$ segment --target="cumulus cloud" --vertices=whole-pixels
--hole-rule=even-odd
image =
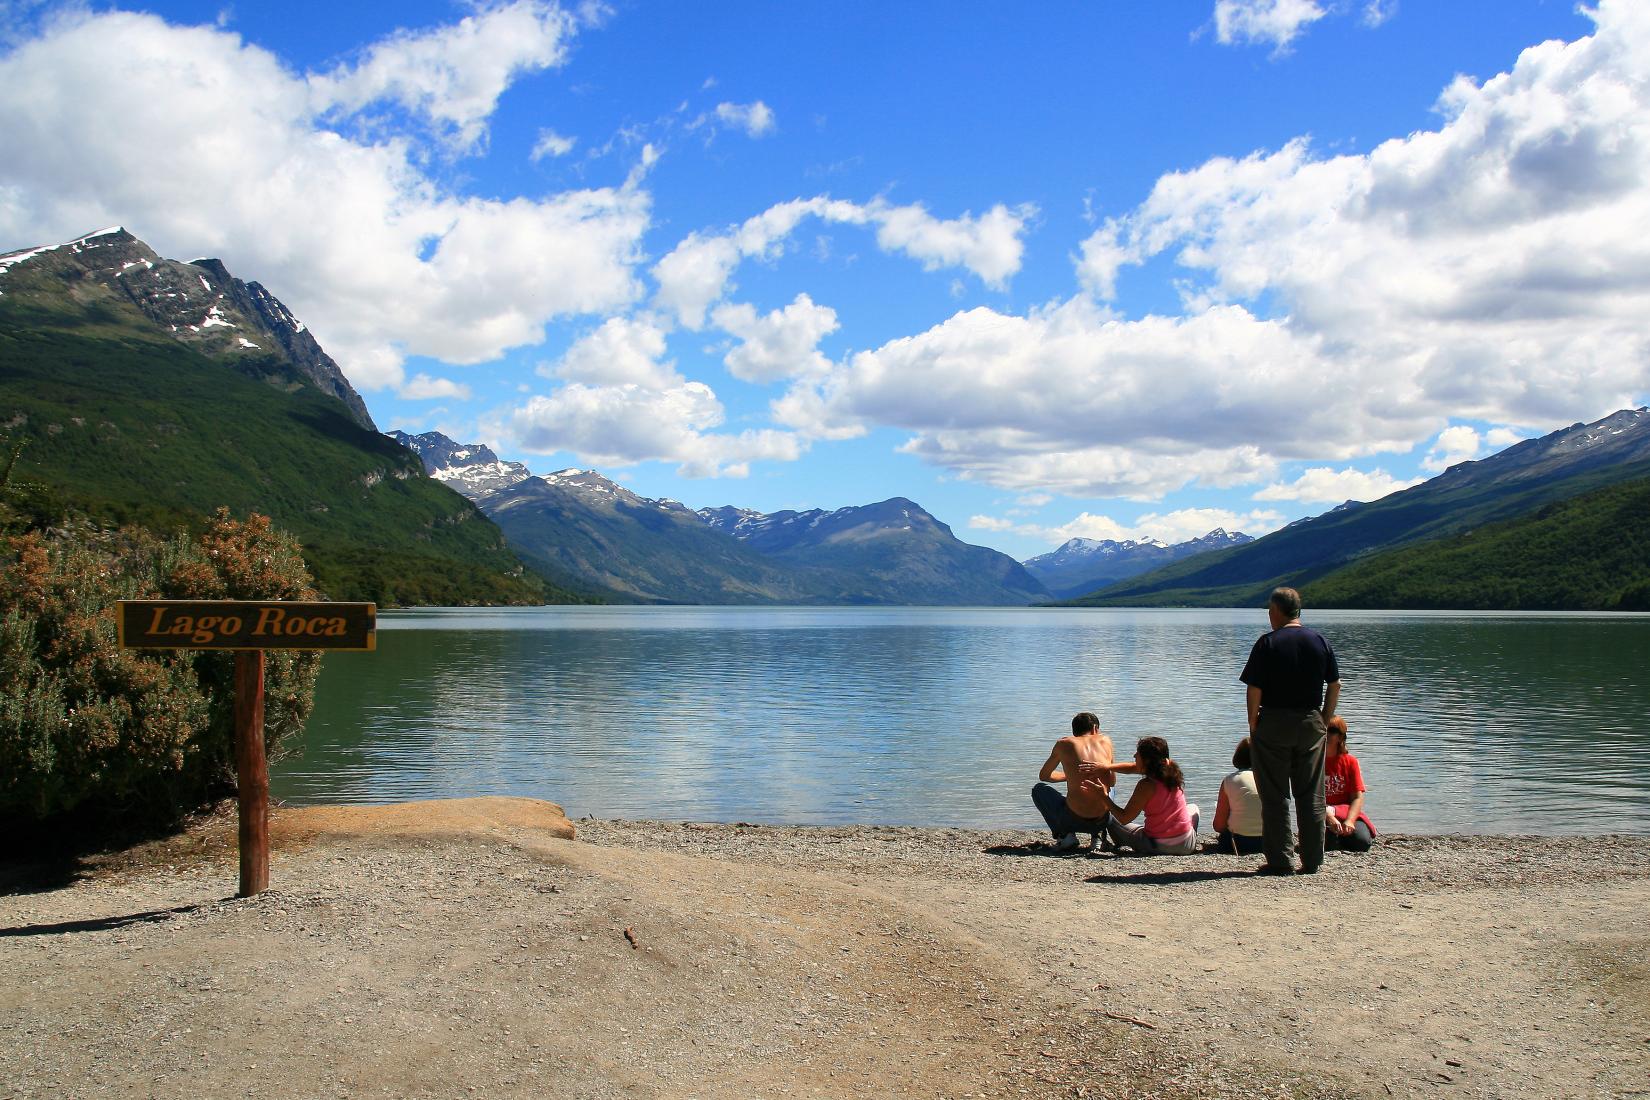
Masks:
[[[831,365],[818,348],[819,341],[839,327],[836,312],[829,307],[816,304],[803,292],[787,307],[760,316],[750,304],[730,304],[719,307],[712,315],[712,322],[741,341],[723,359],[734,377],[753,382],[770,382],[782,379],[824,375]]]
[[[1329,503],[1339,504],[1349,500],[1364,502],[1375,500],[1419,483],[1422,479],[1400,480],[1380,469],[1367,472],[1349,468],[1337,470],[1329,467],[1312,467],[1292,482],[1272,484],[1255,493],[1253,499],[1269,501],[1291,501],[1313,504]]]
[[[834,407],[818,384],[803,380],[794,385],[785,393],[770,403],[770,415],[775,423],[794,430],[807,439],[838,440],[856,438],[865,434],[868,428],[865,422],[843,414]]]
[[[651,269],[658,284],[655,300],[660,307],[674,311],[683,325],[695,329],[703,326],[706,310],[723,297],[739,264],[747,258],[773,259],[780,254],[792,233],[808,217],[831,223],[876,227],[878,245],[886,251],[904,253],[929,270],[961,266],[989,286],[1002,289],[1021,266],[1023,251],[1021,236],[1037,209],[1029,204],[1012,208],[999,204],[978,217],[968,213],[953,219],[936,219],[920,204],[895,206],[881,199],[862,204],[820,196],[778,204],[723,233],[691,233]]]
[[[1499,452],[1527,438],[1525,434],[1510,428],[1494,428],[1487,432],[1485,436],[1486,446],[1491,453]]]
[[[1028,205],[1012,209],[999,204],[977,219],[970,215],[944,221],[933,217],[920,204],[897,207],[873,203],[869,217],[878,224],[877,241],[884,250],[903,252],[920,261],[926,270],[961,266],[977,275],[986,285],[1001,288],[1021,264],[1024,246],[1019,236],[1036,209]]]
[[[1149,538],[1171,545],[1201,537],[1217,529],[1258,537],[1282,526],[1283,516],[1276,511],[1261,509],[1240,513],[1218,508],[1186,508],[1164,513],[1147,513],[1130,525],[1105,516],[1084,512],[1065,524],[1054,526],[1015,523],[983,515],[972,516],[969,522],[971,528],[996,532],[1010,532],[1058,546],[1073,538],[1118,541],[1142,541]]]
[[[1324,17],[1328,12],[1314,0],[1216,0],[1213,16],[1217,40],[1223,44],[1270,44],[1279,51],[1286,50],[1303,28]]]
[[[760,138],[772,132],[777,127],[773,111],[763,102],[758,100],[748,104],[737,104],[730,102],[719,103],[715,109],[716,117],[725,124],[744,131],[750,138]]]
[[[667,348],[667,333],[660,323],[649,317],[630,318],[614,317],[577,339],[557,363],[538,369],[541,375],[577,382],[609,386],[630,384],[661,391],[677,386],[683,381],[671,362],[663,361]]]
[[[469,387],[451,380],[433,377],[424,373],[420,373],[400,386],[398,393],[401,398],[409,400],[419,400],[445,398],[469,399],[471,392]]]
[[[1446,429],[1439,434],[1422,463],[1423,468],[1435,472],[1440,472],[1455,464],[1476,458],[1481,448],[1481,440],[1478,432],[1470,426],[1458,425]]]
[[[360,60],[311,77],[308,83],[315,104],[323,110],[338,109],[350,115],[373,103],[392,101],[427,118],[459,149],[471,148],[485,136],[486,123],[502,93],[518,75],[561,64],[577,22],[556,5],[535,0],[516,0],[510,3],[487,7],[453,25],[420,32],[401,31],[368,48]]]
[[[1319,158],[1305,141],[1164,176],[1137,210],[1104,223],[1085,243],[1076,265],[1089,294],[1017,315],[979,307],[857,355],[787,397],[786,422],[804,432],[884,425],[910,430],[906,451],[960,476],[1010,488],[1148,499],[1188,484],[1219,486],[1274,480],[1281,461],[1344,462],[1382,453],[1408,453],[1459,418],[1511,424],[1585,421],[1633,403],[1650,382],[1650,134],[1650,10],[1609,0],[1596,10],[1597,34],[1573,43],[1550,42],[1525,51],[1513,71],[1480,84],[1459,79],[1444,96],[1441,127],[1386,142],[1367,155]],[[1165,254],[1181,266],[1182,314],[1124,318],[1104,304],[1129,268]],[[1386,484],[1332,473],[1269,489],[1279,499],[1317,490],[1345,500]]]
[[[722,296],[734,270],[742,259],[739,247],[732,238],[692,233],[653,266],[652,274],[659,285],[654,300],[662,308],[674,312],[683,325],[695,329],[703,327],[706,310]]]
[[[530,159],[535,162],[551,157],[565,156],[573,150],[576,144],[576,139],[562,135],[551,129],[541,129],[530,153]]]
[[[685,477],[746,477],[751,461],[792,461],[801,456],[804,444],[793,434],[769,429],[749,430],[736,434],[710,432],[724,421],[724,409],[709,387],[697,382],[686,381],[660,390],[637,385],[599,386],[572,383],[547,396],[537,396],[511,414],[508,426],[519,446],[534,453],[573,452],[594,465],[623,466],[653,460],[677,463],[677,473]]]
[[[303,319],[358,387],[399,386],[408,354],[466,363],[494,358],[510,347],[538,342],[552,318],[624,308],[640,292],[634,271],[649,218],[649,197],[637,188],[599,188],[507,201],[455,196],[426,171],[428,123],[456,142],[476,141],[501,90],[520,73],[560,62],[572,24],[551,5],[520,3],[483,9],[452,28],[392,37],[334,72],[308,77],[289,71],[275,56],[219,28],[174,26],[151,14],[71,12],[0,58],[0,84],[7,88],[7,109],[0,113],[0,147],[29,153],[0,160],[0,239],[25,244],[68,239],[97,225],[122,223],[167,256],[219,255],[235,273],[263,282]],[[342,112],[370,110],[374,121],[353,135],[337,125]]]
[[[1442,95],[1443,126],[1383,143],[1368,155],[1317,158],[1304,140],[1242,159],[1219,158],[1161,179],[1140,208],[1103,226],[1086,245],[1078,269],[1097,295],[1109,294],[1122,268],[1167,252],[1186,270],[1187,305],[1264,301],[1301,338],[1322,341],[1321,373],[1349,377],[1436,427],[1451,415],[1507,423],[1546,423],[1592,418],[1631,403],[1650,381],[1650,339],[1641,322],[1650,307],[1650,82],[1650,16],[1642,5],[1606,0],[1595,9],[1596,33],[1573,43],[1549,42],[1525,50],[1512,70],[1480,84],[1461,77]]]
[[[1280,322],[1258,318],[1240,306],[1221,306],[1184,318],[1121,319],[1082,297],[1021,316],[976,307],[923,332],[857,354],[791,403],[804,412],[785,421],[804,431],[821,424],[840,432],[855,424],[900,426],[916,433],[904,449],[962,476],[1017,490],[1150,498],[1193,482],[1219,488],[1271,477],[1281,459],[1354,458],[1375,439],[1390,449],[1407,450],[1416,436],[1434,428],[1429,416],[1411,417],[1377,379],[1342,378],[1323,370],[1324,348]],[[1312,407],[1340,409],[1338,429],[1329,435],[1310,415],[1288,415],[1308,393]]]
[[[664,318],[646,313],[631,317],[612,317],[580,336],[558,361],[540,366],[538,374],[564,382],[550,394],[535,396],[507,414],[499,428],[521,448],[532,453],[568,452],[594,466],[628,466],[647,461],[674,462],[681,477],[747,477],[753,461],[796,461],[805,451],[808,441],[797,433],[774,429],[747,430],[739,433],[715,432],[725,422],[725,410],[710,386],[683,378],[667,355],[670,326]],[[754,321],[759,329],[767,319],[783,318],[784,310]],[[814,308],[802,295],[803,308]]]

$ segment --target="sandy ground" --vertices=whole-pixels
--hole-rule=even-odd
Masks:
[[[0,862],[0,1096],[562,1096],[566,1097],[971,1096],[1650,1096],[1650,842],[1642,838],[1547,839],[1389,838],[1368,856],[1334,855],[1314,878],[1256,879],[1246,857],[1052,857],[1029,850],[1030,832],[577,822],[577,839],[555,806],[517,798],[277,812],[270,893],[236,900],[233,818],[209,819],[180,837],[71,867]]]

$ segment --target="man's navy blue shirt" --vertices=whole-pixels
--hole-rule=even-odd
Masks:
[[[1301,626],[1286,626],[1262,635],[1254,645],[1239,680],[1246,684],[1261,689],[1261,706],[1302,709],[1321,709],[1325,683],[1339,681],[1338,665],[1333,651],[1327,640],[1315,630]]]

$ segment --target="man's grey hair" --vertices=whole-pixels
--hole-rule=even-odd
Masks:
[[[1271,594],[1269,598],[1269,604],[1274,607],[1289,620],[1299,618],[1302,607],[1302,600],[1298,591],[1289,587],[1277,587]]]

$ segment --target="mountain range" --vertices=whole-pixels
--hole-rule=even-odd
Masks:
[[[1278,584],[1292,584],[1309,597],[1316,586],[1337,606],[1536,607],[1615,608],[1650,575],[1650,545],[1633,545],[1587,585],[1593,596],[1577,603],[1566,584],[1540,583],[1528,599],[1518,596],[1521,576],[1588,574],[1617,548],[1543,535],[1545,524],[1558,522],[1549,507],[1650,477],[1650,408],[1622,410],[1592,423],[1580,423],[1519,443],[1485,459],[1457,464],[1430,480],[1372,502],[1344,504],[1324,514],[1304,519],[1249,543],[1171,564],[1111,585],[1071,602],[1089,606],[1251,606]],[[1515,520],[1523,525],[1516,573],[1500,575],[1501,585],[1485,589],[1465,581],[1442,590],[1425,572],[1429,558],[1416,552],[1425,545],[1494,529],[1500,539]],[[1480,568],[1513,568],[1509,559],[1478,558]],[[1469,596],[1469,589],[1504,593],[1502,598]],[[1376,588],[1354,580],[1381,576]]]
[[[677,501],[645,498],[594,471],[573,468],[536,477],[480,444],[459,444],[438,432],[412,433],[390,433],[418,453],[429,473],[469,496],[503,531],[518,554],[560,585],[629,601],[668,603],[934,604],[1023,605],[1050,597],[1046,589],[1010,556],[958,540],[949,528],[909,499],[898,498],[863,506],[767,514],[730,506],[693,511]]]
[[[729,506],[692,511],[677,501],[647,499],[590,470],[537,475],[479,445],[461,445],[437,432],[381,434],[347,379],[298,318],[261,284],[240,280],[218,260],[169,261],[119,227],[64,242],[0,255],[0,436],[7,465],[0,483],[8,513],[38,523],[77,513],[103,524],[140,523],[161,531],[198,524],[217,507],[264,512],[298,537],[319,584],[329,596],[399,604],[525,603],[566,600],[728,603],[1021,605],[1059,599],[1082,605],[1252,605],[1281,582],[1307,589],[1319,606],[1650,608],[1650,538],[1643,517],[1650,499],[1650,409],[1629,409],[1532,439],[1377,501],[1345,504],[1257,539],[1218,530],[1180,545],[1077,539],[1022,564],[989,548],[969,545],[913,501],[900,497],[862,506],[767,513]]]
[[[1243,533],[1228,534],[1223,528],[1216,528],[1200,538],[1172,545],[1150,538],[1121,541],[1072,538],[1052,552],[1028,559],[1022,564],[1058,599],[1073,598],[1192,556],[1251,542],[1253,538]]]

